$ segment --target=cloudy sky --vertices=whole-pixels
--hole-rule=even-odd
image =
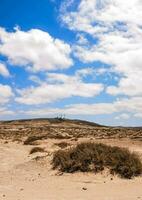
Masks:
[[[0,0],[0,120],[23,118],[52,117],[64,115],[68,118],[77,118],[84,119],[107,125],[142,126],[142,0],[40,0]]]

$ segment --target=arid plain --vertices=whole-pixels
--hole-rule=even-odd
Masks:
[[[112,146],[127,147],[132,152],[136,152],[142,160],[142,128],[133,128],[113,127],[101,126],[97,124],[78,120],[54,119],[37,119],[35,120],[24,120],[4,122],[0,122],[0,199],[13,200],[91,200],[131,200],[142,199],[142,177],[140,176],[130,179],[123,179],[115,175],[111,175],[107,169],[97,174],[88,172],[64,173],[52,169],[51,161],[52,161],[53,154],[56,150],[69,148],[81,142],[92,141],[92,142],[108,144]],[[31,149],[39,147],[37,151],[31,153]],[[39,150],[43,148],[43,152]]]

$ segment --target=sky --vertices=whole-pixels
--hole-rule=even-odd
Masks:
[[[106,125],[129,126],[142,126],[142,11],[142,0],[54,0],[0,0],[0,120],[4,120],[32,118],[58,117],[63,116],[67,118],[83,119]]]

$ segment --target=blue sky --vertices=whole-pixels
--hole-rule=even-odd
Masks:
[[[142,112],[142,60],[141,56],[142,50],[142,16],[141,12],[142,4],[139,0],[126,1],[118,0],[61,0],[41,0],[43,1],[27,0],[22,1],[14,0],[1,0],[0,3],[0,120],[23,118],[54,117],[64,115],[68,118],[75,118],[84,119],[107,125],[141,126]]]

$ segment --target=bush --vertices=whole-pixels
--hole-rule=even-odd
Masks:
[[[38,140],[46,139],[47,137],[47,135],[43,135],[37,136],[39,135],[35,136],[37,135],[33,136],[29,136],[24,142],[24,145],[33,145],[34,142]]]
[[[54,169],[58,168],[60,171],[65,172],[71,173],[77,171],[88,172],[92,171],[96,173],[97,172],[102,171],[106,167],[110,169],[110,173],[113,174],[115,173],[119,175],[124,178],[132,178],[132,177],[140,175],[142,172],[142,164],[139,158],[136,154],[130,152],[126,149],[125,148],[113,147],[107,145],[88,142],[89,143],[81,143],[79,144],[75,147],[68,149],[64,150],[60,150],[54,153],[52,162],[53,166],[53,170]]]
[[[31,149],[30,154],[32,154],[38,152],[45,152],[43,148],[39,147],[35,147]]]
[[[69,145],[71,145],[69,143],[65,142],[61,142],[59,143],[55,143],[55,145],[63,149],[64,148],[65,148]]]

